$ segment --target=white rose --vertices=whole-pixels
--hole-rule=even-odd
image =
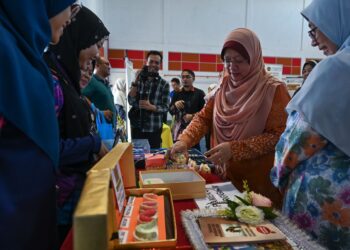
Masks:
[[[236,215],[239,221],[244,223],[251,224],[258,224],[263,222],[264,220],[264,214],[262,210],[256,207],[252,206],[240,205],[235,210]]]

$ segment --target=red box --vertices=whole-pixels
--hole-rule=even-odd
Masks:
[[[166,168],[166,162],[165,155],[163,154],[145,154],[145,158],[146,158],[145,162],[145,166],[147,170],[162,169]]]

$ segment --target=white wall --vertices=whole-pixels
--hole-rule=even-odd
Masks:
[[[311,48],[307,32],[307,26],[299,12],[312,0],[187,0],[84,0],[83,4],[95,11],[105,23],[111,33],[109,44],[109,48],[136,49],[158,49],[164,51],[173,51],[207,53],[219,53],[224,39],[230,30],[239,27],[247,27],[255,31],[260,38],[265,56],[306,57],[322,57],[321,53]]]
[[[261,41],[264,56],[292,57],[301,57],[303,62],[305,58],[322,58],[323,56],[318,50],[310,46],[310,40],[307,33],[307,24],[299,13],[312,0],[185,0],[87,0],[82,3],[95,11],[104,22],[110,31],[109,48],[122,49],[132,49],[147,50],[154,49],[163,51],[164,55],[163,73],[169,78],[180,72],[169,72],[167,52],[172,51],[200,53],[219,53],[224,39],[230,30],[240,27],[246,27],[255,31]],[[204,89],[212,82],[216,80],[217,74],[198,72],[197,82],[205,84]],[[113,75],[121,76],[118,70],[114,70]]]

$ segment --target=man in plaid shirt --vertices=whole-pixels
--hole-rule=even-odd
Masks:
[[[151,148],[160,148],[161,144],[162,122],[163,114],[167,112],[169,107],[169,84],[159,76],[159,71],[162,60],[162,56],[160,52],[156,51],[150,51],[147,55],[146,60],[146,64],[137,76],[135,82],[132,83],[131,89],[128,95],[128,102],[132,107],[129,112],[129,116],[131,127],[132,139],[148,139]]]

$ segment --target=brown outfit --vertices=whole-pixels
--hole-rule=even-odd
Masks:
[[[270,180],[270,171],[273,166],[275,147],[285,127],[287,116],[285,108],[290,99],[288,92],[285,85],[281,84],[276,89],[272,105],[271,110],[268,116],[264,131],[261,135],[255,136],[242,140],[232,141],[231,146],[233,157],[226,163],[227,169],[227,178],[242,192],[242,181],[247,180],[251,190],[266,196],[272,200],[275,207],[281,207],[282,201],[282,196],[278,190],[273,186]],[[204,108],[195,116],[190,124],[182,134],[179,139],[185,142],[189,148],[196,144],[209,130],[214,137],[216,131],[212,131],[213,118],[214,98],[211,98]]]

